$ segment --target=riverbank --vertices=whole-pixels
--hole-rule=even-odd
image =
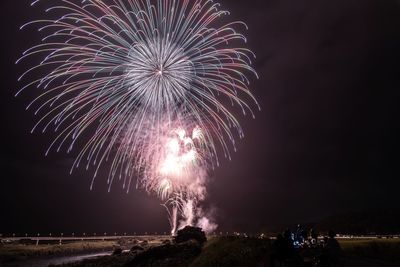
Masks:
[[[4,267],[45,267],[49,266],[78,267],[114,267],[147,266],[169,266],[173,267],[188,266],[192,267],[211,266],[268,266],[273,240],[253,238],[231,237],[217,237],[209,238],[208,242],[202,248],[194,243],[187,243],[179,245],[173,244],[165,238],[158,238],[152,237],[145,240],[131,239],[123,239],[116,241],[103,241],[81,242],[59,245],[1,245],[0,250],[0,258]],[[339,241],[344,253],[345,266],[357,267],[361,266],[365,267],[400,266],[400,239],[347,239]],[[118,255],[111,255],[114,248],[122,248],[127,251]]]
[[[202,248],[194,243],[176,244],[169,244],[144,250],[145,251],[124,253],[120,255],[108,256],[96,259],[85,260],[85,261],[61,265],[63,267],[137,267],[146,266],[175,267],[240,266],[246,267],[259,266],[269,267],[270,261],[273,240],[253,238],[225,237],[217,237],[210,239]],[[339,241],[343,250],[342,266],[347,267],[394,267],[400,266],[400,240],[347,240]],[[311,266],[309,262],[307,266]]]

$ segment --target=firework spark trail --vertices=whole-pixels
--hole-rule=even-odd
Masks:
[[[41,92],[26,108],[36,108],[35,114],[42,116],[32,130],[41,128],[43,132],[53,128],[58,134],[47,151],[65,149],[70,153],[81,139],[85,141],[71,170],[83,164],[88,169],[94,167],[92,186],[101,166],[110,161],[110,169],[108,181],[110,188],[115,178],[123,181],[124,188],[130,189],[133,177],[139,176],[138,184],[159,193],[162,198],[185,192],[184,202],[188,203],[187,186],[177,189],[175,184],[159,174],[154,162],[160,163],[162,147],[169,131],[194,124],[201,133],[201,143],[197,149],[204,160],[202,168],[218,163],[217,147],[221,148],[225,157],[229,157],[230,144],[235,148],[235,136],[243,137],[243,132],[227,101],[242,110],[243,114],[254,114],[246,99],[258,104],[249,89],[247,74],[258,75],[251,66],[252,52],[238,43],[247,39],[235,29],[247,27],[243,22],[221,23],[221,17],[229,15],[227,11],[219,10],[219,4],[208,0],[85,0],[81,1],[55,0],[46,10],[48,18],[27,23],[22,28],[34,25],[45,35],[41,43],[25,51],[17,63],[29,58],[41,58],[40,63],[28,69],[18,80],[26,81],[17,95],[29,88],[41,88]],[[30,5],[46,5],[51,1],[37,0]],[[42,78],[30,80],[38,76]]]

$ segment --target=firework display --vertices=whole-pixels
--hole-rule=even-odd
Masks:
[[[93,184],[101,166],[109,166],[108,182],[110,187],[115,179],[120,179],[127,191],[135,184],[137,188],[144,188],[159,195],[171,216],[172,234],[179,227],[207,221],[197,208],[198,202],[204,199],[207,174],[210,169],[219,164],[218,158],[220,154],[230,158],[230,150],[235,149],[235,139],[245,136],[235,114],[236,109],[254,116],[251,106],[259,107],[249,88],[248,74],[258,75],[250,65],[254,55],[249,49],[242,47],[247,39],[238,31],[247,27],[243,22],[225,22],[229,12],[220,10],[220,5],[209,0],[85,0],[81,1],[65,0],[38,0],[33,2],[32,6],[46,7],[46,18],[27,23],[20,28],[35,27],[44,35],[42,42],[25,51],[17,63],[23,63],[27,58],[38,63],[28,69],[19,79],[24,84],[17,95],[28,89],[41,90],[36,98],[28,105],[40,118],[33,129],[54,130],[58,134],[46,152],[65,150],[70,153],[77,147],[78,153],[72,169],[84,165],[87,169],[94,168]],[[178,217],[182,220],[179,226]]]

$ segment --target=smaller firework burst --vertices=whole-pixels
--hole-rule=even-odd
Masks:
[[[196,203],[204,198],[205,192],[205,175],[207,168],[206,161],[204,157],[204,153],[201,152],[202,144],[204,140],[202,132],[199,127],[195,127],[191,133],[181,127],[173,130],[159,143],[153,143],[156,147],[150,160],[145,166],[147,167],[146,174],[146,190],[157,193],[160,198],[165,201],[165,206],[170,213],[171,231],[174,235],[178,226],[177,222],[179,213],[184,221],[180,223],[180,227],[193,224],[195,215]]]

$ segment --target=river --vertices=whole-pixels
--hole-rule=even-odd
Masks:
[[[103,252],[99,253],[82,254],[80,255],[67,256],[63,256],[47,258],[43,258],[29,259],[25,261],[19,261],[7,263],[0,264],[1,267],[47,267],[50,265],[58,265],[62,264],[78,262],[86,259],[90,259],[103,256],[107,256],[112,254],[112,252]]]

